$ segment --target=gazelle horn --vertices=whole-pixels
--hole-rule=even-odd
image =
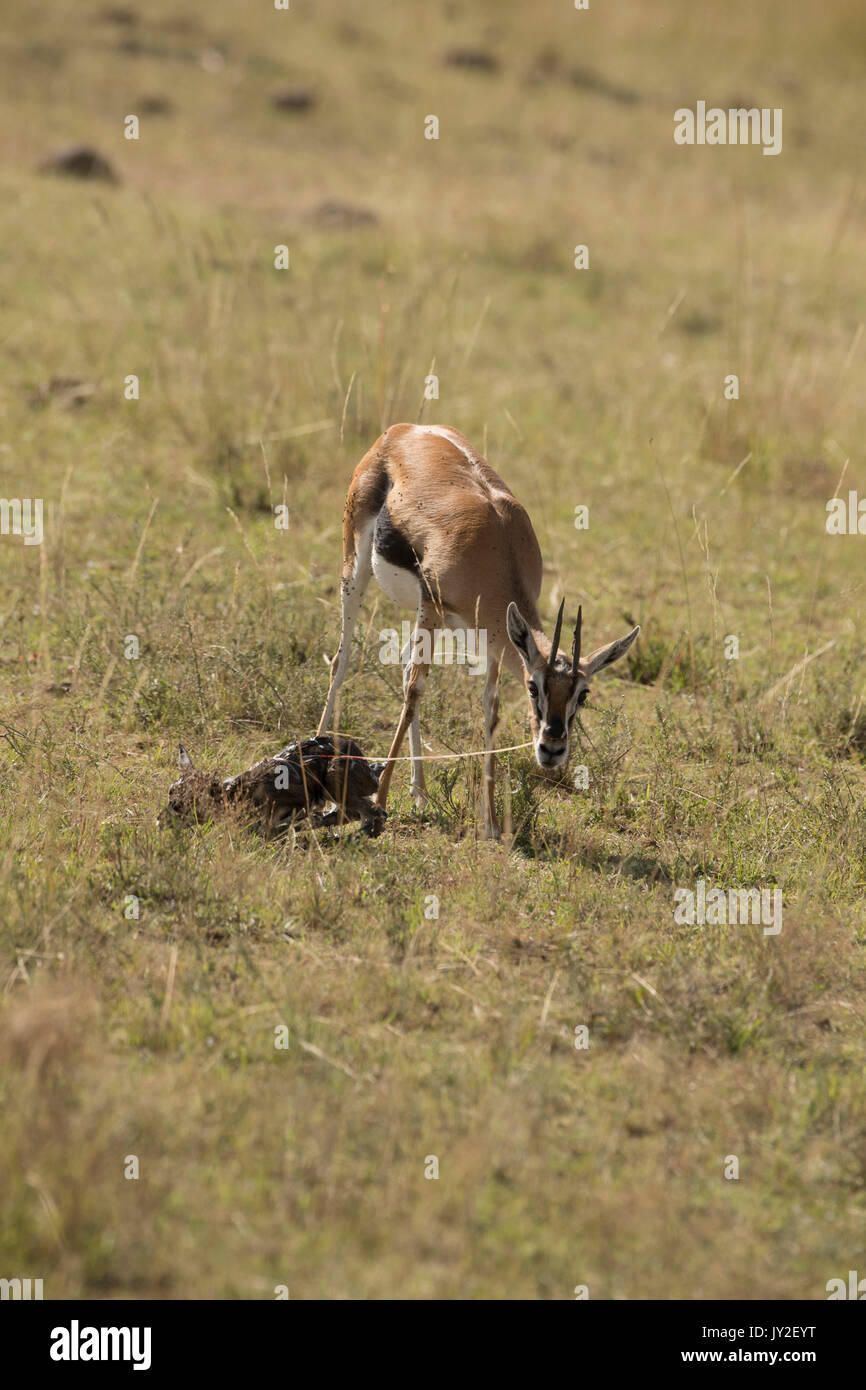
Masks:
[[[581,644],[582,606],[579,606],[577,618],[575,626],[572,659],[573,673],[577,675],[580,658]]]
[[[565,601],[563,597],[558,613],[548,662],[548,666],[551,671],[554,669],[560,638],[563,619],[564,607]]]

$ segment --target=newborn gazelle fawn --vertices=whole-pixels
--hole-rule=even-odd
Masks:
[[[273,756],[260,761],[244,772],[229,778],[197,769],[182,744],[179,749],[181,776],[169,789],[168,806],[159,819],[160,826],[175,821],[207,821],[232,807],[270,837],[281,834],[297,821],[307,818],[315,826],[332,826],[360,818],[362,829],[373,836],[381,832],[386,813],[372,801],[382,764],[368,763],[357,743],[342,736],[323,736],[291,744]],[[333,802],[332,811],[322,809]]]
[[[396,424],[380,437],[356,467],[348,491],[343,523],[342,626],[340,646],[332,662],[330,687],[318,730],[323,733],[332,724],[337,694],[348,670],[352,637],[368,581],[373,574],[388,598],[417,612],[414,634],[403,650],[403,709],[379,784],[376,803],[384,809],[397,756],[408,730],[412,760],[411,792],[420,806],[427,801],[418,711],[427,678],[437,628],[486,635],[487,669],[482,701],[485,731],[483,812],[486,836],[499,837],[494,806],[495,764],[493,739],[498,720],[500,675],[504,666],[526,684],[536,760],[541,768],[562,768],[568,760],[570,728],[595,673],[624,655],[638,635],[639,628],[581,658],[581,612],[576,621],[571,659],[559,651],[564,605],[560,606],[552,643],[543,632],[537,606],[542,580],[542,556],[529,516],[505,483],[459,432],[447,427]]]

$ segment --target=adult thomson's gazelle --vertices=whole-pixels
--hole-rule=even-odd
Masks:
[[[640,628],[581,657],[581,612],[577,617],[570,660],[559,648],[564,604],[560,606],[552,642],[543,633],[537,607],[542,581],[542,556],[529,516],[500,477],[456,429],[396,423],[381,436],[358,464],[350,482],[343,521],[342,626],[340,645],[331,665],[330,688],[317,733],[329,729],[338,692],[348,669],[353,632],[371,573],[391,600],[418,611],[413,635],[402,651],[404,705],[378,789],[377,802],[384,809],[397,755],[408,729],[412,762],[411,790],[419,806],[427,801],[418,713],[437,629],[486,632],[487,667],[483,698],[485,733],[483,812],[486,835],[498,838],[494,804],[494,734],[498,721],[500,673],[504,666],[526,683],[536,760],[541,768],[560,768],[568,761],[570,729],[578,707],[586,701],[591,676],[626,653]]]

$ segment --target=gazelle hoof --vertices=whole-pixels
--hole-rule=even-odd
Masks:
[[[362,825],[363,832],[373,838],[378,837],[384,829],[387,818],[387,812],[374,804],[371,809],[371,813],[365,819]]]

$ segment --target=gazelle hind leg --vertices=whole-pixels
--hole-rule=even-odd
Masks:
[[[350,572],[344,575],[341,586],[341,611],[342,621],[340,645],[331,663],[331,673],[328,695],[317,730],[319,736],[331,728],[338,693],[347,673],[350,661],[352,640],[363,600],[372,572],[372,553],[374,521],[370,520],[357,536],[354,564]]]
[[[427,805],[429,800],[426,784],[422,754],[419,713],[416,705],[416,711],[409,728],[410,753],[412,757],[410,790],[417,807],[421,809]],[[402,651],[404,701],[406,696],[413,667],[411,660],[413,639],[411,637]]]
[[[384,769],[381,774],[375,803],[384,810],[397,757],[406,734],[417,719],[419,706],[430,669],[430,661],[436,618],[434,602],[424,599],[421,604],[413,638],[412,659],[408,666],[408,674],[405,678],[404,704]],[[421,646],[421,633],[427,633],[426,653]],[[424,661],[418,659],[425,654],[428,659]]]

